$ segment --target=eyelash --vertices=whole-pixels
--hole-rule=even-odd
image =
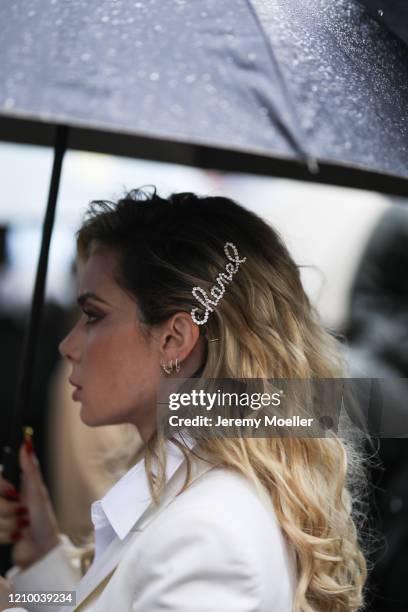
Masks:
[[[83,309],[83,313],[86,317],[90,317],[94,320],[86,320],[86,325],[91,325],[96,323],[101,317],[101,316],[91,311]]]

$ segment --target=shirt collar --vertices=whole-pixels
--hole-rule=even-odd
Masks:
[[[100,501],[93,504],[92,513],[95,518],[102,511],[111,527],[120,539],[124,539],[141,515],[151,502],[151,497],[145,467],[144,458],[130,469],[105,495]],[[182,452],[176,445],[168,441],[167,448],[166,482],[168,481],[185,458]],[[190,449],[194,446],[195,441],[184,434],[183,440]]]

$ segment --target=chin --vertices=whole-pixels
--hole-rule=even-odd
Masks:
[[[100,425],[104,425],[105,423],[100,421],[102,420],[96,415],[91,412],[82,404],[80,412],[80,417],[82,422],[86,425],[92,427],[96,427]]]
[[[94,427],[111,425],[115,425],[123,423],[124,421],[117,417],[117,415],[112,416],[106,415],[101,414],[96,407],[92,409],[88,406],[82,403],[80,411],[80,418],[82,422],[86,425],[90,427]]]

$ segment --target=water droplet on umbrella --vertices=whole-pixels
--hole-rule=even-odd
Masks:
[[[313,126],[313,124],[309,117],[304,119],[302,119],[301,124],[303,129],[308,130],[310,130]]]
[[[314,157],[307,156],[306,161],[306,165],[308,169],[311,174],[318,174],[319,172],[319,166],[317,161]]]
[[[184,110],[181,106],[177,104],[173,104],[171,107],[171,111],[179,116],[184,115]]]
[[[149,75],[150,80],[155,81],[159,80],[160,76],[159,73],[155,72],[154,72]]]
[[[5,109],[9,109],[13,108],[15,104],[15,100],[12,98],[7,98],[4,103],[4,107]]]
[[[379,9],[378,12],[378,16],[381,17],[384,15],[384,11],[381,9]]]
[[[194,74],[190,74],[185,77],[185,82],[188,83],[194,83],[192,82],[196,81],[196,76]]]
[[[109,16],[105,15],[103,17],[102,15],[101,21],[105,23],[108,22],[109,22]]]

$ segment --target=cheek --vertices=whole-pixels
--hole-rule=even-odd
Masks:
[[[83,386],[87,392],[88,398],[103,402],[106,406],[113,401],[118,404],[130,402],[134,402],[139,399],[145,401],[151,393],[155,369],[157,370],[155,359],[146,343],[135,330],[133,325],[122,325],[114,328],[108,326],[90,331],[86,339],[83,355],[83,373],[84,377]]]

